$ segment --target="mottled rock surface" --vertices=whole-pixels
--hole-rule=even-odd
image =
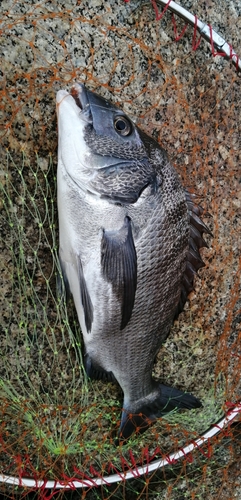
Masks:
[[[185,23],[175,18],[177,34],[182,34],[180,41],[175,41],[174,26],[170,13],[166,12],[160,21],[156,21],[151,2],[113,0],[101,1],[21,1],[2,0],[0,7],[0,96],[0,175],[5,194],[1,203],[1,291],[0,376],[5,380],[10,380],[18,395],[33,397],[37,394],[36,404],[46,404],[46,393],[52,401],[56,397],[59,405],[72,402],[74,407],[80,399],[118,403],[118,393],[115,387],[96,383],[86,396],[83,392],[84,377],[76,352],[78,344],[62,320],[64,312],[56,303],[54,262],[57,254],[56,173],[57,157],[57,133],[55,109],[55,93],[61,88],[69,89],[73,81],[80,81],[119,105],[149,134],[153,135],[167,151],[185,185],[202,197],[200,201],[206,212],[205,221],[214,234],[201,254],[206,265],[199,273],[195,289],[158,356],[154,374],[161,380],[192,392],[206,403],[217,387],[217,416],[222,415],[222,404],[239,401],[241,364],[240,339],[241,301],[240,297],[241,199],[241,124],[240,79],[231,63],[220,56],[214,57],[209,44],[203,40],[195,50],[199,37],[190,26],[182,33]],[[176,471],[177,481],[170,470],[166,478],[155,475],[148,491],[148,498],[179,500],[183,498],[241,498],[240,452],[237,438],[230,441],[228,435],[220,448],[220,455],[216,449],[211,460],[193,466],[189,473],[182,470]],[[241,0],[183,0],[182,5],[218,31],[240,55]],[[146,495],[146,486],[141,481],[125,487],[128,499],[134,491]],[[66,407],[63,414],[53,416],[50,429],[66,418]],[[168,439],[160,438],[164,452],[169,452]],[[101,498],[101,493],[88,492],[87,498]],[[208,420],[209,424],[215,421],[215,412]],[[73,317],[69,322],[73,331],[75,327]],[[0,456],[4,469],[5,453]],[[45,414],[38,415],[38,422],[42,421]],[[122,498],[120,489],[114,498]],[[93,432],[101,434],[99,426]],[[155,434],[150,434],[148,444]]]

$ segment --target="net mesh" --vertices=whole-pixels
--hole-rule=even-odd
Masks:
[[[216,436],[179,460],[171,458],[166,466],[142,475],[136,469],[181,449],[204,433],[240,400],[241,341],[240,258],[240,215],[241,201],[240,178],[240,79],[230,61],[215,55],[213,49],[192,28],[166,10],[161,19],[157,20],[153,2],[111,0],[105,1],[26,1],[2,0],[0,8],[1,85],[0,89],[1,137],[1,256],[0,411],[0,473],[20,479],[20,485],[0,484],[0,491],[8,498],[25,497],[31,492],[37,498],[131,498],[193,499],[206,497],[228,499],[241,496],[240,463],[240,430],[239,415]],[[145,131],[156,139],[167,151],[185,186],[202,197],[200,202],[206,211],[205,221],[215,235],[201,254],[207,266],[199,272],[194,291],[157,357],[153,374],[157,379],[193,393],[203,401],[203,408],[162,418],[142,436],[132,437],[127,444],[116,447],[114,437],[120,422],[122,395],[117,387],[109,383],[87,381],[83,367],[81,349],[82,339],[74,307],[57,299],[55,282],[58,268],[58,235],[56,201],[57,138],[55,95],[57,90],[70,87],[74,81],[80,81],[121,107]],[[241,16],[239,0],[205,0],[193,1],[183,0],[183,6],[214,27],[238,50]],[[93,487],[101,477],[118,474],[120,481],[112,486],[107,479],[99,488]],[[64,489],[48,488],[47,480],[60,481]],[[85,480],[85,488],[76,492],[74,480]],[[36,483],[30,487],[24,486],[23,478],[33,479]],[[124,479],[129,470],[134,470],[134,479]]]

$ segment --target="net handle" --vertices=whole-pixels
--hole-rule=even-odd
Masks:
[[[203,22],[195,15],[194,15],[177,3],[172,0],[150,0],[155,11],[157,21],[161,19],[166,11],[166,10],[170,10],[174,14],[175,14],[189,24],[194,28],[193,45],[193,50],[197,50],[199,43],[195,43],[196,33],[198,32],[202,38],[209,42],[211,46],[212,54],[214,57],[218,55],[230,60],[235,67],[237,72],[241,72],[241,59],[233,49],[233,47],[220,35],[213,29],[211,25]],[[163,6],[164,10],[160,13],[158,11],[157,4]],[[124,0],[125,2],[129,2],[129,0]],[[177,40],[181,38],[178,36]]]

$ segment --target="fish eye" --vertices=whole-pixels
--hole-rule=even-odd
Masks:
[[[122,116],[117,116],[114,120],[114,126],[117,133],[122,136],[126,136],[130,135],[131,131],[132,131],[132,127],[131,123],[126,117]]]

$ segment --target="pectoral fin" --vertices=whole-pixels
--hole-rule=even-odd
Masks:
[[[119,230],[113,231],[103,231],[101,246],[101,260],[102,272],[105,279],[112,284],[113,290],[115,292],[121,303],[121,310],[122,316],[121,325],[121,329],[124,329],[130,320],[134,305],[137,280],[137,257],[132,232],[131,219],[126,215],[123,226]]]

